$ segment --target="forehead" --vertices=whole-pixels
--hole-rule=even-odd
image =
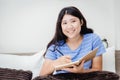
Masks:
[[[67,20],[78,19],[80,19],[72,15],[67,14],[66,13],[63,17],[62,21]]]

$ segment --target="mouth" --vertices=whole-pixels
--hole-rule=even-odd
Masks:
[[[71,34],[75,32],[75,30],[71,30],[67,31],[67,33]]]

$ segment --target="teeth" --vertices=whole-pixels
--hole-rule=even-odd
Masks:
[[[68,33],[73,33],[74,31],[75,30],[71,31],[68,31]]]
[[[71,33],[73,33],[73,31],[68,32]]]

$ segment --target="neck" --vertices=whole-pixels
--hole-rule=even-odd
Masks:
[[[70,39],[66,39],[68,40],[66,42],[70,49],[73,50],[77,49],[81,43],[83,38],[82,36],[78,36],[78,37]]]
[[[71,43],[75,43],[81,41],[83,37],[81,35],[75,38],[69,38],[68,37],[67,42]]]

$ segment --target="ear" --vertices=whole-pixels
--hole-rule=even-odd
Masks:
[[[80,24],[82,27],[83,23],[83,19],[80,20]]]

